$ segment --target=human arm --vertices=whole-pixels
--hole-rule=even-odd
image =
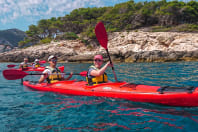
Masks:
[[[71,78],[73,75],[72,71],[69,76],[65,79],[63,77],[63,80],[67,80],[71,79]]]
[[[23,68],[23,63],[24,62],[20,63],[19,68],[19,69]]]
[[[36,68],[34,62],[32,65],[33,70],[34,69]]]
[[[103,74],[104,74],[104,73],[108,66],[111,66],[110,62],[107,62],[101,69],[97,70],[95,70],[95,69],[90,72],[90,75],[95,76],[99,76]]]
[[[38,83],[40,83],[44,82],[44,80],[48,77],[45,77],[49,75],[42,75],[40,78]]]
[[[49,75],[50,74],[48,70],[44,70],[43,72],[43,76],[42,74],[41,76],[38,83],[41,83],[45,81],[45,80]]]

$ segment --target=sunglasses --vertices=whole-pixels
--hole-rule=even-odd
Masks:
[[[97,59],[93,60],[96,62],[103,62],[103,60]]]
[[[52,62],[57,62],[57,59],[51,59]]]

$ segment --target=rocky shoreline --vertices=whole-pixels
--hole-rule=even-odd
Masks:
[[[115,32],[108,35],[108,49],[112,58],[113,62],[157,62],[178,61],[198,61],[198,33],[188,33],[166,32],[149,32],[139,31],[137,32]],[[48,56],[52,54],[58,56],[60,62],[91,62],[95,54],[103,54],[107,60],[106,50],[100,46],[96,46],[96,41],[91,42],[93,46],[87,46],[79,40],[63,40],[65,41],[54,42],[54,41],[49,44],[40,45],[36,46],[32,46],[24,49],[14,49],[8,52],[0,53],[0,62],[22,62],[24,57],[28,57],[30,61],[35,61],[33,60],[37,58],[41,60],[47,60]]]

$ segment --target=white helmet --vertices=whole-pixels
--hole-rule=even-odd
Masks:
[[[58,58],[56,56],[52,55],[50,57],[49,55],[48,61],[49,61],[53,58]]]
[[[35,59],[35,62],[39,62],[39,59]]]

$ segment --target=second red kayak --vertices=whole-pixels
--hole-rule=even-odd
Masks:
[[[28,68],[23,68],[23,70],[21,69],[19,70],[26,71],[40,71],[41,72],[45,70],[45,67],[31,68],[33,67],[26,67]],[[64,72],[64,66],[59,66],[61,67],[57,67],[59,68],[61,72]]]
[[[125,99],[137,102],[143,102],[159,104],[165,105],[176,106],[182,106],[187,107],[198,106],[198,88],[194,87],[168,87],[153,86],[138,84],[134,84],[123,82],[104,83],[93,86],[87,86],[87,82],[83,81],[78,81],[72,80],[70,81],[62,81],[51,84],[44,83],[40,84],[31,83],[30,81],[24,81],[23,84],[28,87],[35,90],[50,92],[55,92],[63,94],[73,95],[94,96],[100,96],[105,97],[118,98]]]

